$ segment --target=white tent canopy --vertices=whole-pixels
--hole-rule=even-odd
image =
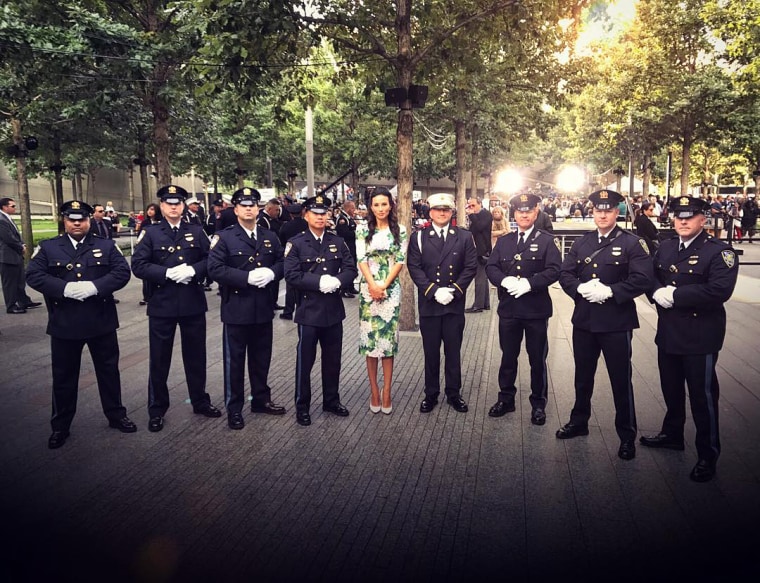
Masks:
[[[627,177],[623,177],[619,193],[627,195],[629,194],[629,186],[630,182]],[[634,194],[642,194],[643,183],[640,179],[634,178]],[[650,182],[649,187],[649,194],[658,194],[658,190],[657,186]],[[613,182],[604,188],[608,190],[617,190],[617,183]]]

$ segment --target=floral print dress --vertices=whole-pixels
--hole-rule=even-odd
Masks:
[[[362,278],[359,297],[360,323],[359,355],[378,358],[395,356],[398,348],[398,323],[400,310],[401,288],[400,278],[397,277],[386,291],[386,298],[379,301],[372,300],[366,280]],[[405,263],[408,241],[405,228],[400,225],[400,244],[396,244],[389,228],[376,230],[368,245],[366,239],[368,232],[367,226],[361,226],[357,229],[356,246],[358,263],[366,262],[375,281],[384,282],[394,264]]]

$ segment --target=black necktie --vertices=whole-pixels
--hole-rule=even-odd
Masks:
[[[103,221],[97,221],[99,233],[103,238],[107,238],[107,235],[105,226]]]
[[[684,251],[685,247],[684,243],[682,242],[680,242],[679,247],[679,253]]]
[[[525,248],[525,235],[524,231],[519,233],[519,238],[517,246],[518,253],[524,250]]]
[[[321,246],[322,242],[322,238],[321,237],[317,237],[317,240],[318,246]]]
[[[441,240],[445,242],[445,231],[442,227],[439,231],[439,236]]]
[[[599,245],[604,244],[605,240],[606,240],[606,236],[600,236],[599,241]]]
[[[251,241],[255,243],[257,239],[254,231],[252,231],[250,235],[250,237]]]

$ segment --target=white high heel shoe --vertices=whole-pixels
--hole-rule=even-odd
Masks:
[[[369,405],[370,411],[374,414],[376,414],[380,412],[381,410],[381,406],[376,406],[372,405],[372,401],[370,398],[370,407]]]
[[[388,407],[382,407],[380,408],[383,414],[388,415],[390,415],[392,411],[392,405]]]

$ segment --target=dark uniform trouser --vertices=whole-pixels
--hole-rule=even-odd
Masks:
[[[93,362],[103,411],[108,419],[116,421],[126,416],[126,410],[121,401],[121,390],[119,366],[119,347],[115,330],[102,336],[86,339],[62,339],[51,336],[51,355],[53,386],[53,393],[51,427],[53,431],[68,431],[76,411],[81,359],[83,348],[87,344]]]
[[[210,396],[205,392],[206,380],[206,323],[205,314],[177,318],[149,317],[149,339],[150,351],[149,374],[149,401],[148,405],[150,417],[163,416],[169,408],[169,395],[167,383],[172,357],[174,338],[177,325],[180,329],[183,362],[190,399],[194,409],[210,402]]]
[[[546,358],[548,354],[548,319],[531,319],[499,318],[499,337],[502,356],[498,376],[498,381],[500,389],[498,400],[502,402],[514,402],[516,391],[515,381],[517,377],[518,359],[524,331],[525,336],[526,350],[528,354],[530,366],[531,389],[530,402],[533,409],[540,408],[545,410],[547,399],[547,377]]]
[[[472,307],[481,308],[483,309],[490,308],[490,286],[488,278],[487,280],[486,266],[480,263],[480,259],[478,259],[477,271],[474,280],[474,297]]]
[[[317,342],[320,346],[322,355],[321,364],[323,395],[323,406],[335,406],[340,402],[339,393],[339,382],[341,363],[343,328],[342,321],[334,325],[326,327],[318,327],[299,324],[298,329],[299,339],[297,348],[295,402],[297,413],[308,413],[311,401],[311,371],[316,359]]]
[[[425,397],[437,398],[440,392],[440,345],[443,340],[445,362],[444,369],[445,393],[447,397],[459,395],[461,391],[461,348],[465,323],[465,314],[447,314],[443,316],[420,316],[420,330],[422,338],[425,362]]]
[[[632,386],[631,349],[632,331],[597,333],[589,332],[573,327],[573,346],[575,365],[575,387],[576,399],[571,414],[570,421],[575,424],[587,426],[591,413],[591,400],[594,384],[594,378],[600,353],[604,355],[613,394],[613,398],[616,410],[615,424],[617,433],[621,441],[630,441],[635,439],[637,430]]]
[[[228,414],[241,412],[245,399],[244,382],[246,353],[248,357],[248,372],[251,386],[252,406],[262,406],[271,400],[271,391],[267,384],[272,352],[273,325],[270,321],[259,324],[235,325],[224,323],[223,328],[223,351],[225,404]]]
[[[6,309],[17,303],[22,307],[31,301],[25,290],[24,266],[23,262],[18,264],[0,263],[0,278],[2,282],[3,293]]]
[[[682,439],[686,417],[684,383],[688,388],[691,409],[696,428],[696,438],[695,442],[699,458],[715,462],[720,454],[718,411],[719,385],[715,368],[719,354],[693,355],[680,355],[668,354],[658,351],[658,363],[662,390],[667,409],[661,433]]]

